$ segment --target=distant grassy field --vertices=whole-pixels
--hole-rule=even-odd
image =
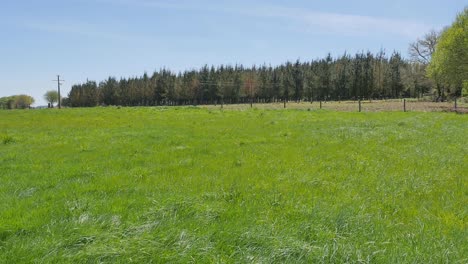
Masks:
[[[378,113],[351,113],[322,110],[229,110],[190,108],[95,108],[51,110],[0,111],[0,263],[168,263],[234,263],[335,263],[352,262],[375,263],[468,263],[468,116],[451,113],[382,112]]]

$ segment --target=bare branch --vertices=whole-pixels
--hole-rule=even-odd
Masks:
[[[419,39],[415,42],[410,44],[409,49],[409,54],[413,60],[426,64],[428,64],[430,61],[435,50],[440,33],[437,32],[433,30],[430,31],[430,32],[425,35],[423,39]]]

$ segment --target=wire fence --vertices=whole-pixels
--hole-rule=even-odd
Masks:
[[[252,108],[261,109],[291,109],[314,110],[326,110],[350,112],[380,112],[391,111],[414,112],[447,112],[468,113],[468,101],[461,100],[457,100],[446,102],[440,102],[420,101],[416,99],[394,99],[392,100],[373,100],[351,101],[321,101],[307,102],[303,101],[299,102],[294,101],[271,103],[235,104],[200,105],[199,107],[212,109],[213,108],[218,108],[236,110],[244,110]]]

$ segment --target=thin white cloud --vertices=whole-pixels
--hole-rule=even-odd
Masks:
[[[209,13],[238,15],[240,20],[246,17],[258,19],[266,19],[280,20],[284,22],[283,26],[289,30],[303,32],[309,34],[320,34],[354,36],[368,36],[387,35],[415,39],[422,34],[431,30],[435,26],[412,20],[361,15],[314,11],[314,10],[267,4],[253,4],[242,1],[230,2],[200,0],[196,2],[187,0],[85,0],[103,4],[122,5],[135,7],[175,10],[182,10]],[[27,27],[45,31],[78,34],[93,37],[115,38],[124,39],[128,37],[107,28],[102,28],[81,22],[65,21],[58,21],[59,23],[38,22],[27,23]]]
[[[138,6],[148,8],[168,9],[175,10],[201,10],[199,9],[212,10],[212,11],[216,9],[214,9],[198,1],[197,2],[186,0],[175,0],[171,1],[161,0],[91,0],[98,3],[111,4],[117,4],[131,6]],[[209,5],[212,6],[213,4]]]
[[[277,6],[266,6],[247,9],[238,9],[239,12],[248,15],[258,17],[266,17],[283,19],[290,22],[300,30],[311,33],[343,34],[353,36],[359,36],[381,34],[389,34],[393,35],[413,38],[418,36],[423,32],[429,31],[432,27],[420,22],[410,20],[387,18],[336,13],[322,12],[317,12],[312,10]]]
[[[160,42],[157,37],[150,34],[145,34],[131,31],[129,28],[125,28],[123,25],[111,24],[96,24],[88,23],[84,21],[80,21],[68,19],[59,19],[55,20],[43,19],[38,19],[36,20],[22,21],[22,26],[29,29],[41,32],[60,34],[70,36],[81,36],[91,40],[96,39],[108,41],[117,41],[121,43],[134,42],[136,41],[141,42],[150,42],[158,45]]]
[[[198,1],[196,2],[185,0],[98,0],[97,1],[109,3],[116,3],[149,8],[180,10],[191,10],[201,12],[229,13],[241,16],[247,16],[259,18],[281,19],[290,24],[290,28],[310,33],[342,34],[350,36],[361,36],[381,34],[389,34],[396,36],[411,38],[415,38],[425,32],[429,31],[434,26],[413,20],[360,15],[325,12],[319,12],[309,9],[304,9],[291,7],[266,4],[257,4],[241,1],[232,2],[212,1]]]
[[[30,29],[44,32],[55,33],[71,34],[83,36],[88,37],[96,37],[113,39],[122,38],[122,35],[115,33],[110,32],[107,30],[98,26],[83,22],[71,21],[72,20],[67,21],[63,20],[58,21],[52,21],[38,20],[36,21],[27,21],[23,22],[23,26]]]

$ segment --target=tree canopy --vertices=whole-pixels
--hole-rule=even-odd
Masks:
[[[90,107],[100,105],[113,105],[134,106],[232,103],[272,102],[293,100],[297,101],[306,100],[310,101],[321,100],[340,100],[364,98],[387,98],[416,97],[431,90],[424,81],[425,76],[420,62],[413,62],[405,60],[398,52],[392,52],[389,57],[383,50],[377,54],[369,52],[361,52],[352,56],[347,53],[334,59],[330,54],[325,58],[308,61],[287,62],[278,66],[262,65],[255,65],[251,67],[246,67],[242,65],[230,65],[210,66],[206,65],[199,69],[176,73],[166,69],[162,69],[149,76],[146,72],[140,77],[118,79],[111,77],[99,83],[94,81],[73,85],[66,102],[73,107]]]
[[[462,86],[468,87],[468,6],[457,17],[454,23],[449,27],[443,31],[440,37],[428,69],[429,76],[435,79],[440,79],[458,94],[461,90]]]
[[[5,97],[1,97],[0,100],[0,109],[22,109],[29,108],[34,102],[35,101],[33,97],[26,95],[22,94],[20,95],[16,95]]]
[[[47,102],[51,104],[52,108],[54,103],[58,102],[58,98],[59,96],[57,91],[53,90],[49,90],[44,94],[44,98]]]
[[[422,38],[410,44],[409,54],[411,59],[407,60],[395,51],[389,55],[383,50],[375,54],[368,52],[359,52],[353,56],[347,53],[335,58],[329,54],[324,58],[307,61],[286,62],[278,66],[264,65],[254,65],[250,67],[235,65],[204,66],[197,70],[190,70],[176,73],[164,68],[149,75],[145,72],[142,77],[123,78],[119,80],[113,77],[101,82],[91,81],[73,85],[65,104],[74,107],[90,107],[100,105],[113,105],[134,106],[239,103],[315,100],[344,100],[416,97],[432,93],[434,99],[443,100],[449,95],[459,95],[464,85],[468,94],[468,8],[465,9],[452,25],[442,32],[431,31]]]

